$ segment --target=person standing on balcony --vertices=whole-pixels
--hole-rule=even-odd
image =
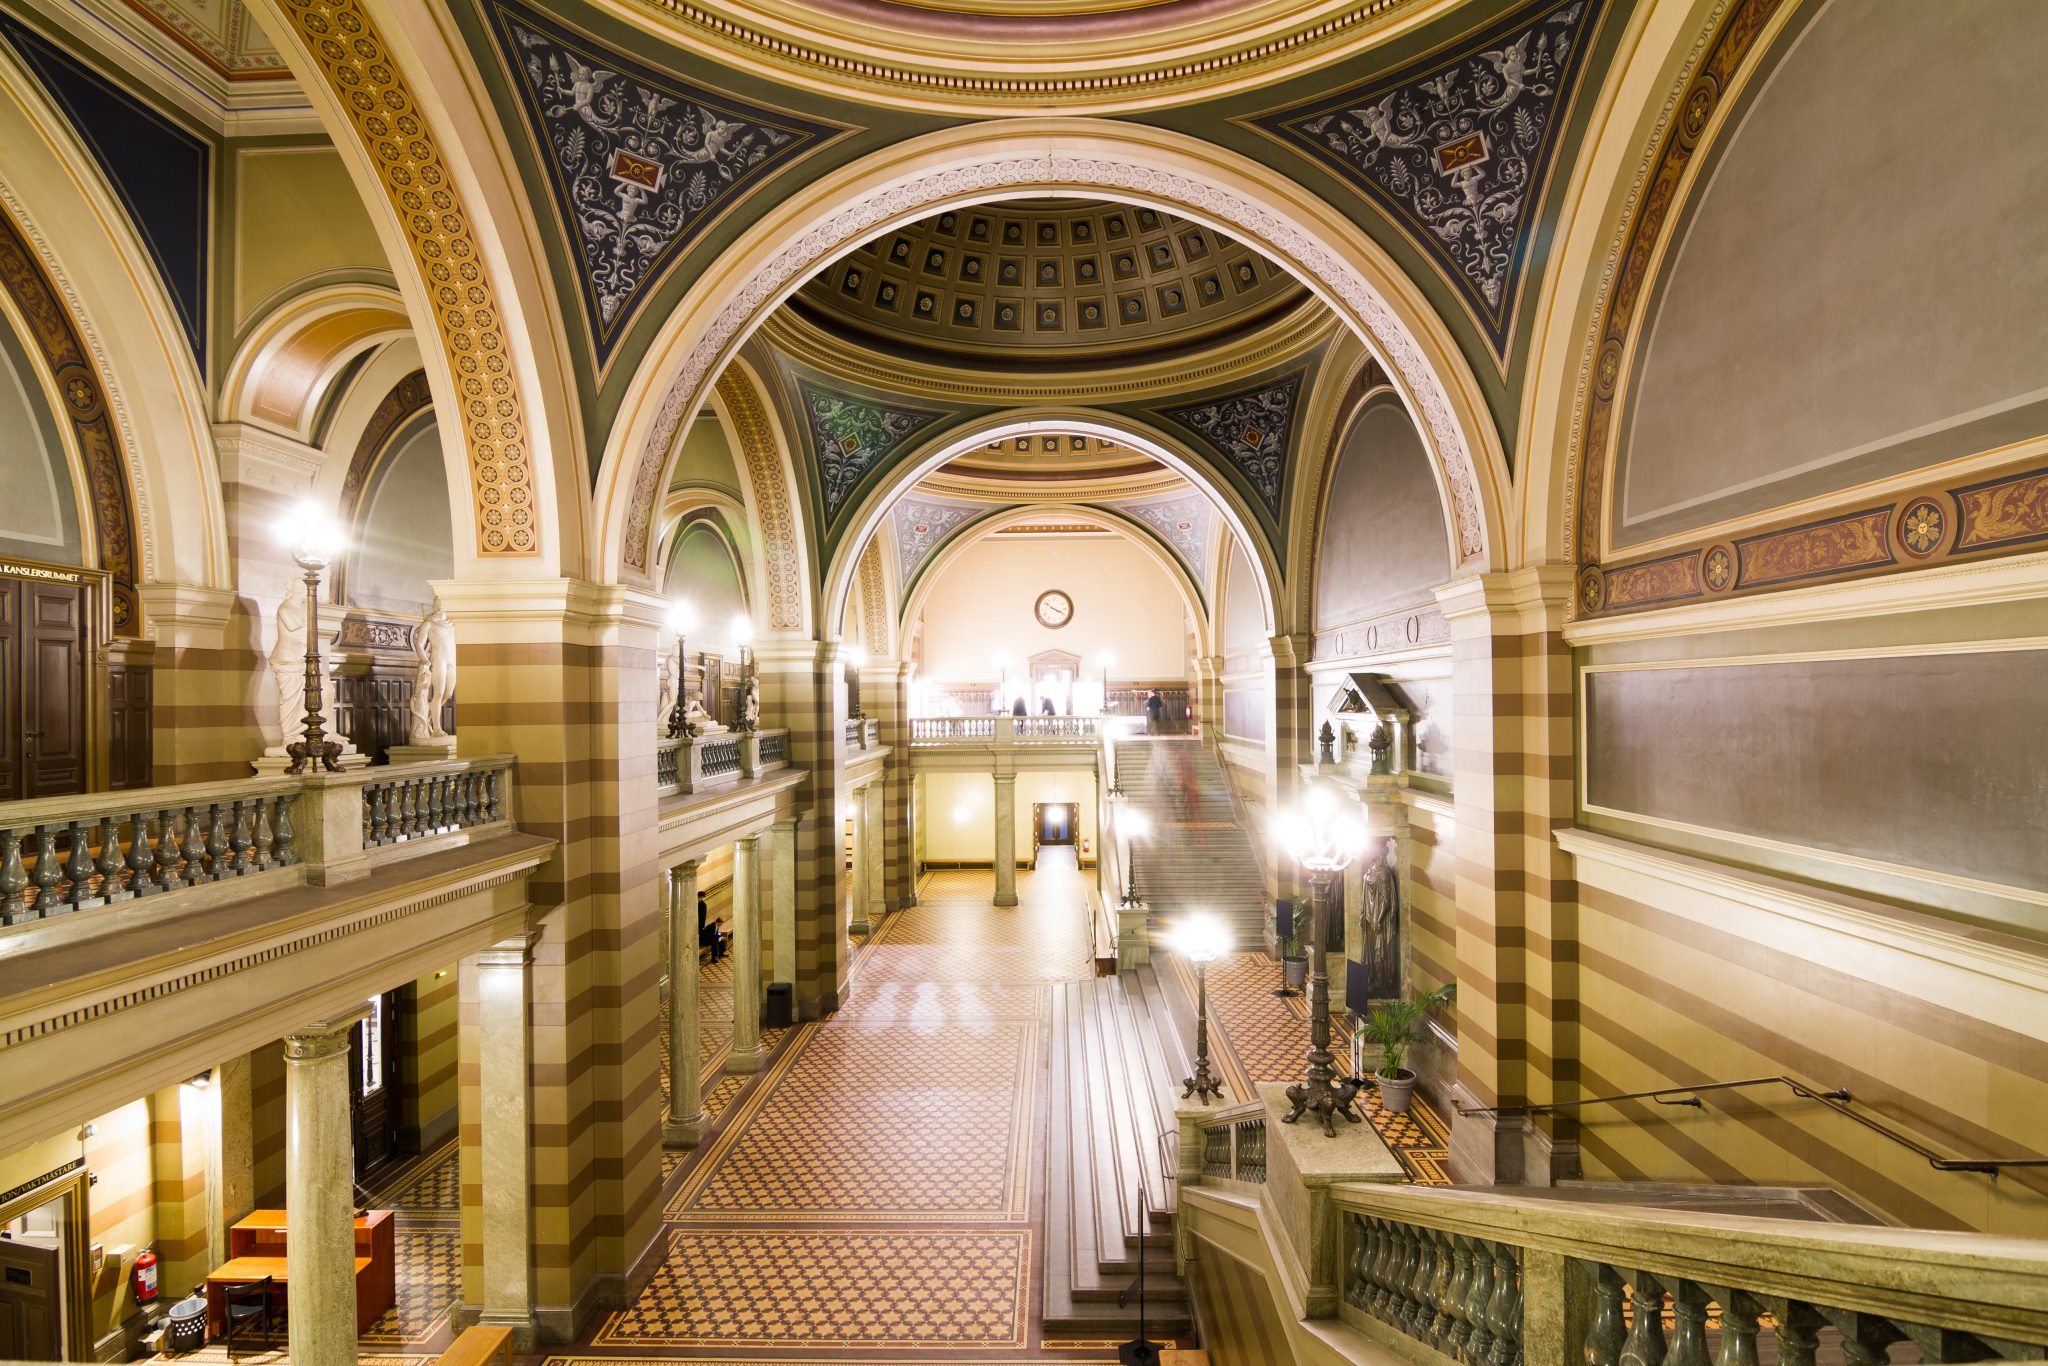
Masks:
[[[1163,699],[1157,690],[1150,690],[1144,702],[1147,734],[1160,734],[1162,725],[1164,706]]]

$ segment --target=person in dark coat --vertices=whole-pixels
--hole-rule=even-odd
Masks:
[[[1163,699],[1155,689],[1148,692],[1144,705],[1147,723],[1147,734],[1159,734],[1162,728],[1164,705]]]
[[[1041,714],[1048,716],[1056,715],[1053,699],[1049,695],[1042,699],[1041,708]]]
[[[711,962],[716,964],[727,952],[728,938],[722,930],[719,922],[710,918],[707,897],[702,892],[698,896],[699,936],[700,948],[709,949]]]
[[[1012,715],[1018,717],[1024,717],[1028,715],[1028,709],[1024,697],[1020,694],[1012,702]]]

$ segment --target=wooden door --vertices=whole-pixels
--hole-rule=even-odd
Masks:
[[[355,1168],[359,1184],[366,1175],[399,1155],[399,1131],[402,1119],[396,1068],[400,1060],[395,1027],[396,992],[371,1000],[371,1014],[355,1028],[351,1037],[351,1121]]]
[[[54,1240],[0,1237],[0,1358],[9,1361],[59,1361],[63,1359],[62,1326],[64,1315],[60,1291],[61,1244]]]
[[[18,579],[0,579],[0,800],[20,800],[25,797],[28,766],[26,738],[23,734],[21,679],[20,617],[23,585]]]
[[[21,584],[22,625],[19,633],[23,735],[27,743],[25,797],[31,799],[85,791],[88,770],[85,716],[85,595],[81,585],[45,583],[31,580]]]

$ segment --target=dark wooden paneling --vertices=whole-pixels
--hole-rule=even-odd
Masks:
[[[1622,670],[1586,674],[1586,800],[1591,806],[2016,886],[2048,889],[2048,781],[2043,778],[2044,724],[2048,724],[2048,649]]]
[[[78,585],[27,582],[22,587],[23,627],[21,634],[24,733],[33,746],[24,795],[30,798],[83,792],[88,774],[85,721],[83,592]]]
[[[116,664],[109,669],[109,785],[112,790],[140,789],[153,785],[153,722],[152,718],[153,672],[149,667]]]
[[[20,800],[25,794],[26,768],[22,716],[20,642],[21,582],[14,580],[0,580],[0,800]]]

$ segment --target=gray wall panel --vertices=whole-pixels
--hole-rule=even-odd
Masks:
[[[1583,679],[1586,697],[1586,801],[1588,805],[2010,885],[2048,890],[2048,650],[2005,651],[1588,672]]]

